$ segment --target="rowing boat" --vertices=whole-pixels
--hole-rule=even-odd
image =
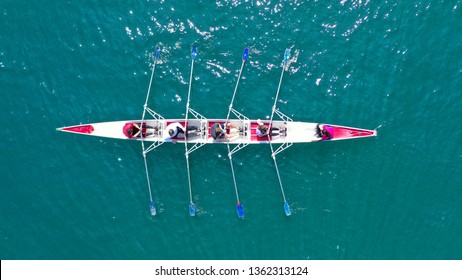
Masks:
[[[269,144],[283,200],[284,211],[287,217],[292,214],[290,206],[286,199],[284,190],[276,158],[278,154],[295,143],[304,143],[343,140],[377,136],[376,130],[357,128],[331,124],[294,121],[276,108],[278,98],[284,74],[288,66],[290,55],[290,49],[286,49],[283,56],[281,74],[276,95],[269,119],[262,121],[248,118],[233,108],[233,104],[245,63],[249,57],[250,50],[246,47],[242,56],[242,63],[226,118],[222,119],[208,119],[190,107],[191,88],[194,65],[197,54],[197,47],[193,47],[191,51],[191,66],[188,92],[184,119],[165,119],[158,113],[148,107],[148,103],[155,71],[160,55],[160,51],[158,47],[153,55],[153,65],[148,89],[141,119],[134,120],[103,122],[56,128],[60,131],[84,135],[140,141],[141,143],[150,200],[149,204],[151,215],[156,215],[156,205],[153,197],[146,155],[151,151],[166,143],[184,143],[189,185],[189,216],[196,216],[196,208],[193,198],[189,162],[189,155],[206,144],[226,144],[232,173],[237,203],[237,213],[239,218],[244,218],[244,208],[240,200],[233,164],[232,155],[250,144]],[[146,113],[150,114],[152,118],[146,120]],[[237,118],[230,119],[231,113]],[[150,144],[147,148],[145,142]]]
[[[78,134],[119,139],[141,140],[141,136],[145,142],[173,142],[182,143],[186,142],[191,144],[200,143],[211,144],[218,143],[227,144],[226,139],[214,139],[211,134],[211,127],[216,123],[224,124],[228,121],[225,119],[207,119],[203,120],[195,119],[189,120],[186,125],[183,119],[164,119],[162,120],[145,120],[142,125],[143,129],[143,133],[137,137],[128,137],[124,131],[124,127],[131,124],[135,124],[139,127],[143,121],[139,120],[131,120],[125,121],[103,122],[58,128],[59,131],[69,132]],[[274,144],[281,144],[286,142],[297,143],[307,143],[321,141],[333,141],[376,136],[377,134],[375,130],[362,129],[331,124],[324,124],[324,126],[333,128],[332,138],[323,140],[317,131],[319,123],[286,121],[272,121],[272,127],[286,132],[271,136],[269,140],[266,136],[261,137],[257,135],[258,120],[246,120],[232,119],[227,122],[235,124],[238,128],[233,136],[229,140],[229,144],[267,144],[271,141]],[[189,126],[197,127],[197,129],[188,135],[187,142],[185,139],[184,134],[172,138],[168,133],[168,127],[175,123],[180,124],[182,128]],[[228,129],[228,134],[232,134],[232,129]],[[265,125],[269,125],[269,122],[262,121]]]

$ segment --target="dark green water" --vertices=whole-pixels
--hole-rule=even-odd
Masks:
[[[462,80],[462,1],[215,1],[18,1],[0,0],[0,40],[1,136],[0,259],[462,259],[462,138],[460,129]],[[278,107],[295,120],[332,123],[372,129],[378,127],[378,137],[353,141],[295,145],[281,154],[278,161],[287,198],[294,212],[288,219],[284,214],[281,194],[268,146],[249,147],[233,156],[241,200],[246,210],[246,220],[239,220],[235,212],[235,196],[225,145],[206,146],[190,156],[193,191],[199,215],[191,219],[188,212],[189,195],[183,145],[165,145],[148,156],[158,215],[151,218],[140,143],[66,134],[54,131],[56,127],[83,123],[140,118],[150,74],[148,54],[158,45],[163,49],[150,106],[167,118],[183,117],[188,86],[191,46],[196,45],[199,50],[195,68],[191,107],[209,118],[225,117],[245,47],[252,49],[249,62],[245,68],[234,107],[251,118],[264,118],[270,115],[280,73],[280,63],[285,48],[291,47],[294,60],[284,78]]]

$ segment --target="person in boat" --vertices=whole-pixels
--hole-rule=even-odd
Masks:
[[[329,140],[333,138],[333,129],[331,126],[320,124],[318,124],[316,128],[316,131],[319,138],[322,138],[319,140]]]
[[[169,137],[170,138],[179,138],[190,137],[192,132],[198,132],[198,128],[195,126],[187,126],[186,129],[186,134],[184,128],[179,122],[175,122],[175,123],[170,124],[167,126]]]
[[[126,123],[123,128],[123,132],[126,137],[130,139],[133,138],[139,138],[141,133],[142,133],[143,138],[144,138],[155,133],[156,129],[152,126],[146,125],[146,123],[142,126],[142,130],[140,130],[140,124],[142,123]]]
[[[274,127],[268,128],[268,126],[263,123],[259,118],[257,121],[257,123],[258,125],[256,129],[256,133],[258,137],[267,137],[268,135],[268,131],[270,136],[276,136],[284,133],[285,131],[279,129]]]
[[[124,135],[131,139],[132,138],[136,138],[140,136],[141,131],[138,123],[128,123],[124,125],[123,130]],[[143,130],[145,130],[145,128],[147,127],[143,126]],[[145,133],[144,131],[143,135],[143,137]]]
[[[226,132],[225,125],[217,122],[213,124],[210,128],[211,135],[213,139],[217,140],[221,140],[229,138],[232,138],[238,135],[239,131],[239,127],[235,124],[231,123],[226,123],[226,128],[230,128],[230,132],[228,135]]]

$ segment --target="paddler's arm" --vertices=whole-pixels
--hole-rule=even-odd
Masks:
[[[132,135],[132,137],[136,137],[140,134],[140,130],[139,126],[135,123],[133,123],[133,127],[139,130],[138,131],[138,132]]]

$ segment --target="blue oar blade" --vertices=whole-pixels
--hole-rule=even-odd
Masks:
[[[160,58],[160,54],[161,52],[159,47],[157,47],[154,55],[155,60],[158,60]]]
[[[237,208],[238,217],[242,219],[244,218],[244,210],[243,205],[239,202],[238,201]]]
[[[290,216],[291,214],[291,210],[289,204],[286,202],[284,202],[284,209],[286,216]]]
[[[150,209],[150,212],[152,216],[155,216],[156,214],[156,207],[154,201],[150,201],[150,207],[149,205]]]
[[[249,49],[247,48],[246,47],[242,56],[243,61],[246,61],[249,57]]]
[[[286,49],[284,53],[284,62],[288,62],[288,61],[290,58],[290,49]]]
[[[194,46],[192,48],[191,54],[192,60],[195,60],[197,55],[197,48],[198,47]]]
[[[191,201],[189,205],[189,208],[190,216],[195,216],[196,212],[196,208],[193,202]]]

